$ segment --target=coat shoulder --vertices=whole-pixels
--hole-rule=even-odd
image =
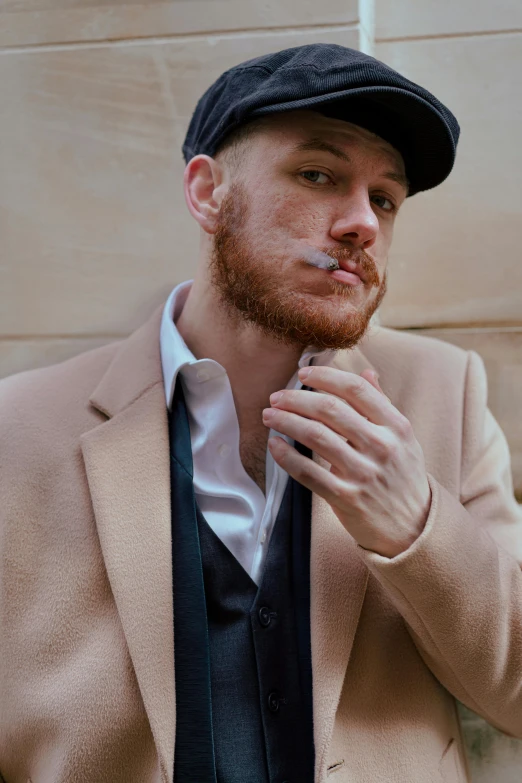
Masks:
[[[396,330],[384,327],[373,327],[358,345],[363,359],[356,371],[360,373],[364,367],[371,367],[377,371],[381,387],[395,406],[409,418],[421,422],[424,429],[433,424],[434,431],[438,431],[449,415],[456,422],[461,421],[469,362],[469,352],[440,339],[411,332]]]
[[[373,327],[360,344],[361,353],[379,374],[382,388],[384,382],[395,396],[401,397],[403,390],[409,398],[413,392],[420,399],[435,388],[448,388],[460,396],[464,389],[470,352],[437,338],[411,332],[382,327]]]
[[[361,345],[362,351],[369,359],[381,362],[387,360],[396,365],[406,366],[412,369],[426,367],[441,367],[448,368],[466,365],[468,358],[468,352],[460,347],[447,342],[441,339],[412,331],[400,330],[377,326],[368,333]]]
[[[0,381],[0,442],[14,444],[22,439],[24,433],[29,433],[34,443],[40,433],[53,431],[55,436],[66,427],[77,434],[99,420],[100,414],[93,410],[88,398],[112,361],[121,343],[119,340],[77,355],[60,363],[8,376]]]

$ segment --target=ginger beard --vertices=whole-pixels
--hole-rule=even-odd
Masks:
[[[248,197],[243,185],[233,183],[221,204],[209,267],[212,284],[216,290],[225,313],[238,327],[245,323],[252,324],[276,341],[304,348],[312,346],[319,350],[353,348],[367,331],[371,317],[383,299],[387,285],[387,275],[380,281],[376,265],[372,258],[362,250],[343,248],[335,250],[319,248],[337,260],[356,259],[368,277],[365,285],[378,287],[377,297],[357,309],[343,306],[345,301],[353,300],[359,293],[355,288],[338,282],[305,264],[297,257],[291,271],[277,259],[262,255],[248,237]],[[327,300],[316,294],[302,293],[305,287],[300,281],[304,269],[323,276]]]

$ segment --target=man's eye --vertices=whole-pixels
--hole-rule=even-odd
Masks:
[[[386,211],[390,211],[390,212],[395,210],[395,206],[393,202],[389,199],[383,196],[379,195],[375,195],[371,197],[375,204]]]
[[[324,173],[320,171],[314,170],[308,170],[299,173],[304,178],[313,183],[322,184],[326,184],[330,178]],[[321,176],[325,179],[320,180]]]

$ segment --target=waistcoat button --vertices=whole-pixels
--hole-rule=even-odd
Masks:
[[[279,696],[277,692],[273,691],[268,696],[268,707],[270,711],[274,713],[278,712],[280,705],[280,701]]]
[[[271,612],[269,608],[264,606],[259,609],[258,614],[259,621],[261,625],[266,628],[271,624],[272,619],[276,618],[277,616],[276,612]]]

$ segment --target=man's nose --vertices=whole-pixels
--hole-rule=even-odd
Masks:
[[[331,237],[340,242],[348,242],[355,247],[366,250],[372,247],[376,240],[379,228],[379,222],[369,198],[367,191],[352,194],[346,202],[332,225],[330,231]]]

